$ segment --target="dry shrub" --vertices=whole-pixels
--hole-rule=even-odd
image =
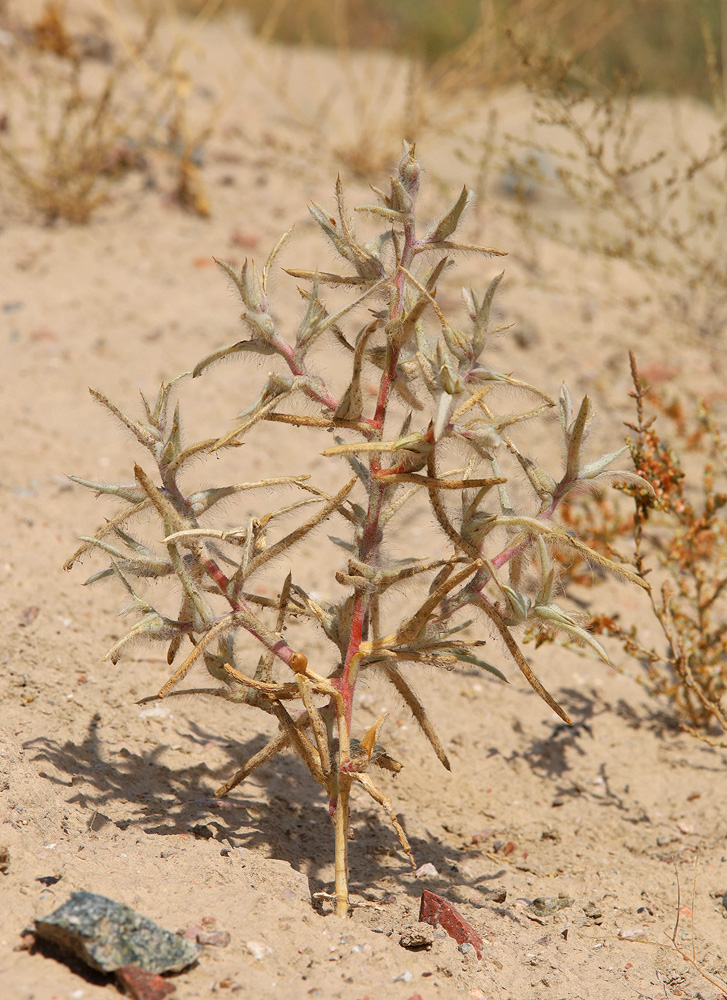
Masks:
[[[466,139],[462,158],[471,165],[488,164],[478,194],[487,199],[486,181],[495,173],[500,182],[495,200],[498,210],[503,210],[502,191],[513,196],[509,212],[521,226],[590,255],[623,261],[653,284],[657,277],[671,315],[706,336],[717,334],[727,318],[727,259],[724,248],[727,208],[724,192],[727,181],[727,113],[724,100],[725,82],[714,52],[715,41],[707,33],[701,61],[703,73],[711,82],[711,104],[637,97],[637,81],[622,79],[606,88],[585,77],[580,63],[539,53],[513,32],[510,40],[526,73],[534,109],[528,138],[515,134],[494,117],[483,137]]]
[[[588,622],[594,633],[617,639],[626,653],[641,663],[645,672],[640,678],[652,692],[666,697],[675,715],[690,732],[703,736],[712,728],[727,734],[727,464],[727,442],[708,403],[699,401],[693,414],[688,414],[679,398],[669,401],[649,392],[631,356],[636,416],[627,440],[635,471],[653,486],[653,495],[625,483],[616,487],[634,498],[634,512],[629,514],[613,495],[582,499],[563,511],[565,524],[593,547],[615,559],[627,559],[617,549],[625,545],[642,578],[651,584],[650,603],[665,641],[657,645],[642,638],[639,624],[624,625],[617,616],[596,616]],[[597,584],[600,578],[589,571],[586,561],[568,561],[561,580],[583,586]],[[539,643],[554,637],[533,631],[530,637]]]
[[[0,170],[23,199],[48,222],[60,219],[83,224],[132,170],[149,172],[151,156],[162,153],[173,174],[173,197],[185,208],[206,216],[210,212],[199,170],[199,153],[211,130],[211,122],[195,132],[189,126],[190,83],[182,64],[182,48],[176,41],[165,44],[160,39],[158,16],[149,13],[135,38],[126,31],[111,5],[107,9],[108,18],[96,18],[72,28],[64,4],[50,0],[37,20],[6,13],[4,21],[8,41],[0,49],[1,114],[3,125],[0,135]]]
[[[725,0],[700,0],[700,4],[686,4],[681,0],[593,0],[587,4],[574,0],[430,0],[426,4],[413,0],[276,0],[222,0],[221,11],[244,11],[257,35],[264,41],[277,40],[284,43],[340,47],[343,24],[347,43],[358,49],[385,49],[424,60],[426,66],[445,69],[452,63],[468,66],[471,79],[510,82],[523,79],[522,69],[506,41],[506,30],[516,30],[521,43],[532,52],[576,58],[585,77],[604,83],[622,75],[638,76],[641,89],[708,96],[709,82],[702,63],[704,34],[718,37]],[[205,0],[177,0],[183,9],[196,13],[204,6]],[[668,78],[664,72],[665,60],[669,66]]]
[[[228,0],[223,9],[242,9],[248,13],[266,50],[250,53],[256,72],[280,98],[289,116],[315,136],[317,156],[324,149],[335,164],[361,179],[380,176],[394,156],[402,135],[419,142],[426,133],[451,143],[452,137],[467,132],[485,96],[498,87],[523,78],[523,69],[505,35],[511,24],[528,25],[527,39],[541,54],[563,50],[579,56],[595,46],[619,20],[612,0],[594,0],[584,16],[575,0],[520,0],[506,5],[491,1],[477,5],[468,0],[427,4],[389,3],[370,4],[351,0],[330,4],[319,1],[259,3],[254,0]],[[324,43],[332,47],[337,65],[336,83],[324,82],[317,89],[310,80],[303,95],[299,86],[287,86],[285,64],[270,58],[268,43],[280,39],[306,46]],[[187,0],[188,9],[198,10],[198,0]]]

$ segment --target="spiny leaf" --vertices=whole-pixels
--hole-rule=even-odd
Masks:
[[[447,240],[436,243],[430,243],[426,249],[436,249],[462,251],[480,253],[487,256],[505,256],[508,252],[491,247],[483,246],[460,242],[454,242]]]
[[[447,755],[422,703],[398,668],[390,661],[384,661],[381,665],[384,674],[405,701],[416,721],[429,741],[439,760],[447,770],[451,772],[451,766]]]
[[[462,215],[473,198],[473,192],[464,185],[462,191],[454,206],[447,212],[425,236],[425,240],[430,243],[440,243],[448,238],[457,228]]]
[[[584,396],[576,418],[568,430],[567,457],[566,470],[564,478],[567,482],[574,480],[578,477],[581,447],[591,412],[591,405],[588,397]]]
[[[209,366],[226,357],[241,353],[251,353],[263,356],[276,354],[277,350],[270,342],[260,339],[254,339],[240,340],[231,345],[215,350],[203,358],[193,369],[192,376],[197,379]]]
[[[272,266],[276,257],[292,233],[295,226],[293,225],[280,237],[272,249],[263,268],[261,284],[264,293],[267,294],[267,283]]]
[[[459,648],[450,648],[444,647],[442,651],[448,653],[461,662],[470,664],[478,667],[493,675],[503,682],[508,683],[506,676],[497,668],[493,665]]]
[[[137,503],[144,499],[145,495],[144,491],[137,485],[133,484],[128,485],[122,484],[107,484],[90,481],[69,474],[67,478],[73,482],[86,488],[94,490],[98,496],[105,494],[109,495],[113,495],[132,503]]]
[[[567,714],[543,686],[530,668],[511,633],[496,610],[492,607],[486,599],[482,598],[477,605],[482,608],[496,627],[514,660],[525,677],[536,692],[562,720],[572,726],[572,722]]]
[[[321,271],[314,271],[291,268],[286,268],[284,272],[295,278],[312,281],[317,278],[323,284],[335,286],[361,286],[369,283],[371,279],[359,276],[341,275],[329,272]]]
[[[609,666],[611,662],[600,643],[561,608],[553,604],[542,604],[533,608],[532,614],[555,628],[566,632],[581,642],[590,646]]]
[[[153,452],[160,439],[157,429],[149,425],[145,426],[139,422],[128,417],[101,392],[92,388],[88,390],[94,398],[104,406],[123,424],[130,430],[141,444],[149,450]]]

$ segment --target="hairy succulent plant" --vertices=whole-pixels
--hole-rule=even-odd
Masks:
[[[590,462],[581,458],[592,409],[586,397],[576,409],[564,386],[559,403],[566,466],[554,476],[525,455],[512,437],[519,425],[537,418],[556,405],[544,391],[487,367],[481,359],[491,334],[490,309],[501,275],[492,278],[483,296],[464,289],[465,326],[454,325],[437,305],[436,285],[459,251],[493,257],[502,251],[458,241],[454,235],[472,196],[466,187],[450,210],[418,235],[416,211],[421,171],[413,146],[406,144],[388,193],[374,189],[378,200],[357,210],[381,224],[379,236],[365,243],[357,237],[338,179],[335,216],[314,204],[310,213],[344,264],[343,273],[292,270],[287,273],[306,282],[304,315],[293,337],[284,338],[268,304],[268,278],[287,233],[273,249],[261,273],[247,261],[239,273],[221,263],[240,295],[247,338],[208,354],[191,373],[196,378],[220,358],[245,353],[276,359],[278,366],[228,434],[189,445],[183,443],[178,408],[170,403],[178,379],[162,386],[153,405],[144,400],[144,419],[131,420],[98,391],[93,396],[127,427],[151,456],[156,478],[137,465],[129,485],[103,485],[72,477],[76,483],[125,502],[93,537],[85,537],[67,567],[92,550],[106,555],[110,564],[88,582],[115,575],[127,591],[134,624],[106,655],[115,663],[129,643],[143,638],[167,643],[170,665],[186,646],[187,655],[155,697],[166,698],[193,667],[202,665],[219,684],[210,693],[276,716],[279,732],[216,792],[221,796],[282,750],[293,750],[328,795],[335,832],[335,900],[338,913],[348,913],[349,792],[356,781],[386,810],[410,861],[411,851],[390,799],[369,776],[373,767],[397,772],[401,767],[378,742],[384,716],[363,733],[354,726],[357,681],[366,671],[379,671],[401,696],[445,767],[450,763],[428,714],[401,666],[408,663],[442,666],[475,665],[501,678],[501,669],[479,657],[483,633],[497,635],[531,685],[566,723],[571,720],[533,674],[513,634],[524,623],[542,622],[607,657],[599,643],[554,598],[556,549],[568,548],[644,587],[637,574],[587,547],[555,522],[554,515],[571,490],[616,476],[646,486],[634,473],[608,471],[619,451]],[[318,429],[329,444],[322,453],[348,470],[339,490],[331,494],[302,475],[239,483],[185,494],[178,480],[190,462],[236,446],[262,421],[275,422],[278,435],[297,435],[299,426]],[[255,591],[255,575],[333,514],[345,522],[347,537],[334,539],[346,553],[346,564],[332,570],[326,600],[310,595],[288,574],[274,599]],[[300,493],[300,499],[230,530],[208,526],[220,502],[244,491],[283,485]],[[444,558],[425,557],[418,550],[395,560],[388,553],[403,511],[418,503],[428,505],[440,530]],[[336,397],[311,348],[329,336],[347,351],[346,389]],[[183,597],[174,618],[157,611],[142,589],[145,579],[173,578]],[[318,628],[331,646],[328,661],[314,666],[294,638]],[[151,514],[159,520],[158,545],[151,549],[134,536],[134,520]],[[504,464],[525,475],[531,497],[518,504],[510,496]],[[329,312],[321,296],[323,285],[352,292],[345,306]],[[278,528],[282,516],[305,504],[315,510],[287,534]],[[388,598],[408,582],[420,584],[402,612]],[[255,663],[234,639],[240,632],[255,638],[261,648]],[[453,444],[467,456],[461,469],[442,467]],[[342,326],[364,307],[369,313],[347,337]],[[500,413],[498,399],[523,399],[522,409]],[[294,397],[304,398],[306,412],[296,412]]]

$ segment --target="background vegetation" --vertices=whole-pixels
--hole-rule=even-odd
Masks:
[[[306,42],[324,45],[348,45],[361,48],[388,48],[424,59],[429,66],[444,65],[459,51],[481,45],[481,68],[488,67],[494,82],[518,78],[523,69],[507,49],[507,33],[514,30],[521,44],[544,53],[578,59],[582,78],[607,87],[625,76],[641,91],[692,95],[707,99],[712,96],[715,75],[720,75],[727,47],[725,0],[592,0],[587,4],[572,0],[433,0],[425,5],[415,0],[272,0],[222,0],[217,10],[243,9],[249,16],[255,30],[264,37],[292,43]],[[209,6],[208,0],[180,0],[182,7],[195,14]]]

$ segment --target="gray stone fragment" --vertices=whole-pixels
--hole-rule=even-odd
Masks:
[[[151,973],[178,972],[194,962],[203,951],[198,945],[162,928],[157,924],[126,906],[105,897],[84,891],[72,893],[69,900],[49,915],[34,922],[35,935],[40,939],[51,942],[70,951],[91,967],[107,972],[129,965],[137,966]]]

